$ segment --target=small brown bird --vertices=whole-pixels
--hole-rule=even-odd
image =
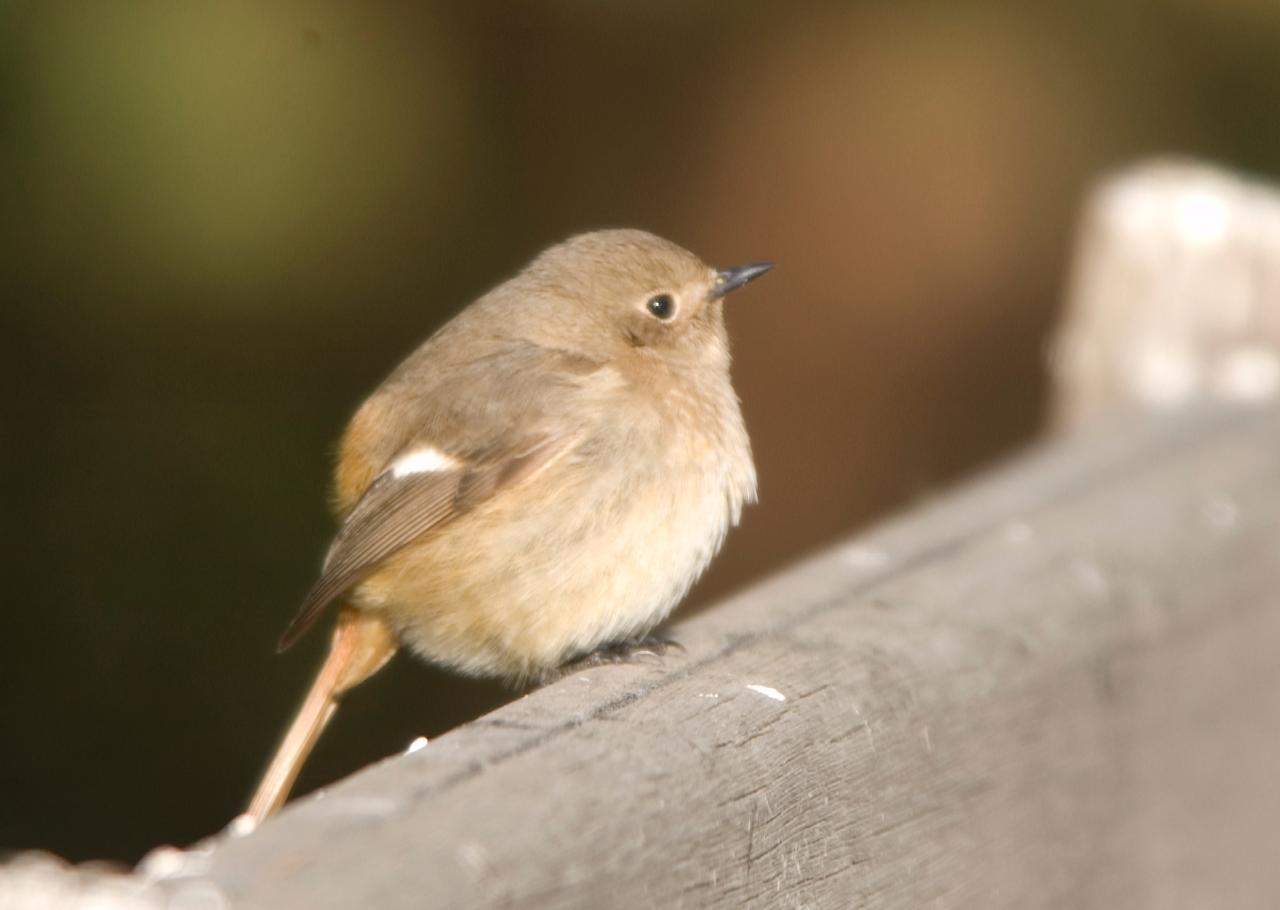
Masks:
[[[722,298],[772,267],[767,262],[716,271],[674,243],[638,230],[611,230],[578,235],[544,252],[520,273],[468,306],[402,363],[359,409],[341,441],[334,495],[343,522],[317,581],[279,645],[287,649],[333,601],[342,601],[330,653],[246,812],[257,820],[278,809],[343,693],[379,670],[402,643],[429,662],[466,674],[520,681],[543,678],[567,662],[612,647],[640,642],[674,608],[708,564],[757,488],[750,446],[732,384]]]

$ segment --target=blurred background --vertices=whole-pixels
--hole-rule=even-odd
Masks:
[[[1264,0],[1177,0],[1149,4],[636,2],[450,3],[9,3],[0,6],[0,321],[6,348],[0,419],[9,569],[0,648],[0,848],[47,848],[67,857],[133,860],[159,842],[190,843],[238,814],[326,646],[321,633],[279,658],[273,644],[311,582],[334,525],[325,508],[333,446],[353,408],[403,356],[460,306],[569,233],[606,226],[644,226],[721,265],[770,257],[779,267],[731,305],[736,381],[756,448],[762,496],[688,605],[694,608],[1028,443],[1045,422],[1045,346],[1060,308],[1077,211],[1090,180],[1151,153],[1190,153],[1268,176],[1280,172],[1280,5]],[[349,697],[301,780],[307,790],[489,710],[511,694],[402,659]]]

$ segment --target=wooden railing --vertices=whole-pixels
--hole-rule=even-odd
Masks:
[[[208,875],[239,907],[434,907],[1280,907],[1280,657],[1280,411],[1209,410],[1175,419],[1098,426],[1080,438],[1056,443],[935,504],[848,541],[676,628],[686,652],[643,665],[604,667],[568,678],[290,808],[251,836],[222,842],[214,852]]]

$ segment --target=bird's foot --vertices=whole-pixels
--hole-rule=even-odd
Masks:
[[[600,666],[653,661],[660,661],[664,656],[674,653],[684,653],[685,649],[679,642],[666,636],[649,634],[606,646],[571,661],[544,675],[543,682],[548,683]]]

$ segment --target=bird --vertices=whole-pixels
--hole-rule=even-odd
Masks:
[[[518,686],[546,680],[567,664],[642,646],[702,574],[757,491],[757,475],[738,397],[731,382],[725,296],[771,269],[769,261],[718,270],[674,243],[640,229],[610,229],[578,234],[542,252],[520,272],[472,302],[428,338],[359,407],[340,440],[332,496],[341,523],[316,581],[278,644],[285,651],[334,604],[339,604],[329,652],[245,812],[253,824],[278,810],[344,693],[378,671],[402,647],[429,663],[467,676],[496,678]]]

